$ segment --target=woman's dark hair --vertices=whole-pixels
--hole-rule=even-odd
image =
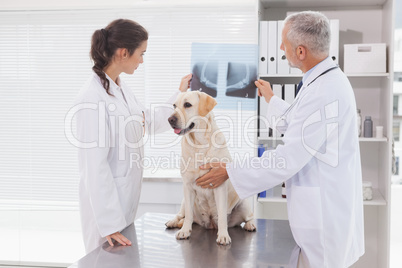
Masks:
[[[130,57],[134,52],[144,41],[148,40],[148,32],[139,24],[131,20],[125,19],[118,19],[111,22],[106,28],[95,31],[92,36],[90,55],[94,63],[93,70],[100,78],[103,86],[108,94],[111,95],[109,91],[109,82],[104,72],[104,68],[110,63],[117,49],[122,48],[126,48]]]

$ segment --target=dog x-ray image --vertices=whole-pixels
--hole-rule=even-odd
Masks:
[[[204,92],[217,99],[220,106],[224,109],[237,109],[238,103],[241,102],[243,108],[249,109],[253,109],[255,105],[255,99],[257,95],[257,88],[254,83],[257,78],[258,50],[258,46],[250,44],[224,44],[202,43],[193,43],[191,49],[191,70],[193,77],[190,86],[191,90]]]
[[[218,69],[218,61],[211,61],[209,62],[199,62],[195,63],[192,70],[192,75],[193,73],[191,84],[190,86],[193,91],[196,90],[204,92],[213,97],[217,96]]]
[[[229,96],[248,98],[256,98],[256,87],[254,83],[257,78],[257,70],[255,65],[247,64],[248,63],[229,62],[227,72],[226,95]]]
[[[217,99],[220,108],[227,109],[237,109],[240,101],[242,104],[242,109],[255,109],[255,99],[257,95],[257,89],[254,83],[257,79],[258,45],[242,44],[222,44],[200,43],[193,43],[192,50],[191,70],[193,77],[190,86],[191,90],[204,92]]]
[[[227,70],[225,92],[226,96],[249,98],[256,98],[256,88],[254,82],[257,78],[256,68],[257,67],[247,63],[229,62],[227,64]],[[198,62],[194,64],[192,71],[193,76],[191,84],[191,89],[201,91],[206,93],[213,97],[217,97],[218,79],[218,61],[212,61],[210,62]]]

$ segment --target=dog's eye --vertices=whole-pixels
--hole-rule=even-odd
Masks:
[[[185,103],[184,104],[184,108],[188,108],[192,106],[192,104],[188,102],[187,102]]]
[[[177,107],[175,106],[177,105],[173,104],[174,109]]]

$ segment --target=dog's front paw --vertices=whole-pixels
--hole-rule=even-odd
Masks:
[[[246,222],[244,226],[244,230],[251,232],[252,232],[256,231],[256,227],[253,220],[249,220],[251,221]]]
[[[176,234],[176,239],[181,240],[188,239],[190,237],[191,233],[191,229],[183,230],[183,228],[178,232]]]
[[[227,245],[231,244],[231,239],[228,233],[226,232],[228,231],[220,233],[218,230],[218,236],[216,242],[221,245]]]
[[[176,216],[175,218],[165,223],[166,227],[169,228],[181,228],[183,225],[184,219],[178,219]]]

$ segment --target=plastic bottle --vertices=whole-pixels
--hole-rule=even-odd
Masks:
[[[372,183],[368,181],[364,181],[362,182],[363,192],[363,199],[364,201],[368,200],[372,200],[373,198],[373,196]]]
[[[361,137],[362,127],[362,121],[361,110],[359,109],[357,109],[357,121],[358,133],[358,137]]]
[[[367,116],[365,117],[364,126],[364,137],[373,137],[373,123],[371,119],[371,116]]]

